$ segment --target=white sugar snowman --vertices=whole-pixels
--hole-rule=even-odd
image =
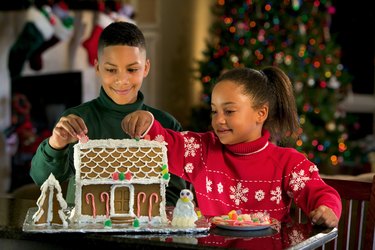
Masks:
[[[183,189],[180,193],[180,197],[176,204],[176,206],[174,209],[173,213],[172,226],[179,227],[195,227],[195,223],[198,219],[198,217],[195,211],[195,207],[193,202],[194,196],[192,192],[188,189]]]

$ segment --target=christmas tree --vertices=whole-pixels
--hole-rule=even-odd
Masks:
[[[216,19],[210,28],[211,40],[207,41],[206,48],[203,53],[204,57],[198,64],[199,78],[203,86],[202,102],[200,106],[193,109],[192,128],[197,131],[204,131],[210,128],[210,96],[212,87],[219,75],[225,70],[237,67],[247,67],[259,69],[265,66],[273,65],[279,67],[287,73],[294,85],[300,124],[301,128],[298,140],[288,145],[294,147],[305,154],[312,161],[321,166],[337,166],[350,156],[351,152],[349,147],[347,130],[348,118],[345,112],[338,109],[339,102],[345,97],[347,89],[351,81],[351,77],[340,62],[341,50],[330,30],[331,17],[335,12],[335,7],[328,0],[270,0],[266,1],[256,0],[219,0],[211,7]]]

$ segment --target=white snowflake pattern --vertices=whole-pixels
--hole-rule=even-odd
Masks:
[[[187,174],[188,173],[192,173],[194,168],[193,164],[191,163],[187,163],[184,168]]]
[[[193,157],[196,155],[196,150],[201,147],[200,146],[200,145],[195,142],[195,138],[191,137],[190,138],[184,137],[184,142],[185,152],[184,156],[187,157],[190,155]]]
[[[218,192],[221,193],[223,192],[223,186],[221,182],[217,185]]]
[[[293,191],[295,191],[303,189],[305,187],[305,183],[310,179],[307,175],[306,177],[305,174],[304,170],[300,170],[299,173],[293,172],[292,173],[292,177],[289,184],[293,189]]]
[[[292,231],[288,236],[290,240],[291,244],[291,245],[295,245],[303,241],[304,239],[304,237],[302,233],[301,233],[297,230],[292,230]]]
[[[272,201],[275,201],[276,199],[276,203],[279,204],[281,199],[281,196],[282,192],[279,186],[275,188],[277,189],[275,190],[271,190],[271,194],[273,196],[269,199]]]
[[[265,196],[265,194],[263,190],[259,190],[255,192],[255,199],[259,201],[263,200]]]
[[[212,181],[207,178],[209,177],[206,177],[206,187],[207,193],[212,192],[212,189],[211,184],[212,186]]]
[[[238,183],[236,187],[232,186],[230,186],[230,190],[231,194],[230,195],[230,199],[234,200],[235,204],[238,205],[242,202],[247,202],[248,198],[247,199],[246,195],[249,191],[249,189],[247,188],[242,188],[242,183]]]
[[[311,165],[309,169],[309,170],[311,173],[315,171],[319,171],[317,166],[315,165]]]
[[[155,136],[155,139],[154,140],[158,142],[164,142],[165,140],[164,141],[164,136],[159,134],[160,135]]]

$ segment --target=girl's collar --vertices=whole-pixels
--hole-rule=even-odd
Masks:
[[[264,150],[269,144],[270,133],[266,130],[264,129],[262,132],[262,136],[256,140],[254,141],[243,143],[236,144],[232,145],[226,145],[226,148],[232,153],[236,155],[245,156],[255,154]]]

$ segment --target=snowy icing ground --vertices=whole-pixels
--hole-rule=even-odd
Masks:
[[[37,206],[29,209],[26,215],[25,220],[23,226],[23,231],[27,232],[44,233],[65,233],[69,232],[76,233],[74,232],[86,233],[93,232],[97,233],[102,232],[116,232],[139,233],[160,233],[165,234],[186,233],[190,234],[201,233],[208,233],[210,228],[210,224],[207,219],[203,217],[203,216],[196,221],[196,227],[177,227],[170,224],[153,225],[149,224],[140,224],[138,228],[131,225],[117,225],[113,223],[111,227],[107,227],[102,223],[83,223],[79,224],[75,223],[68,223],[68,226],[56,225],[35,225],[33,222],[32,217],[38,209]],[[171,213],[167,213],[167,217],[170,217]]]

